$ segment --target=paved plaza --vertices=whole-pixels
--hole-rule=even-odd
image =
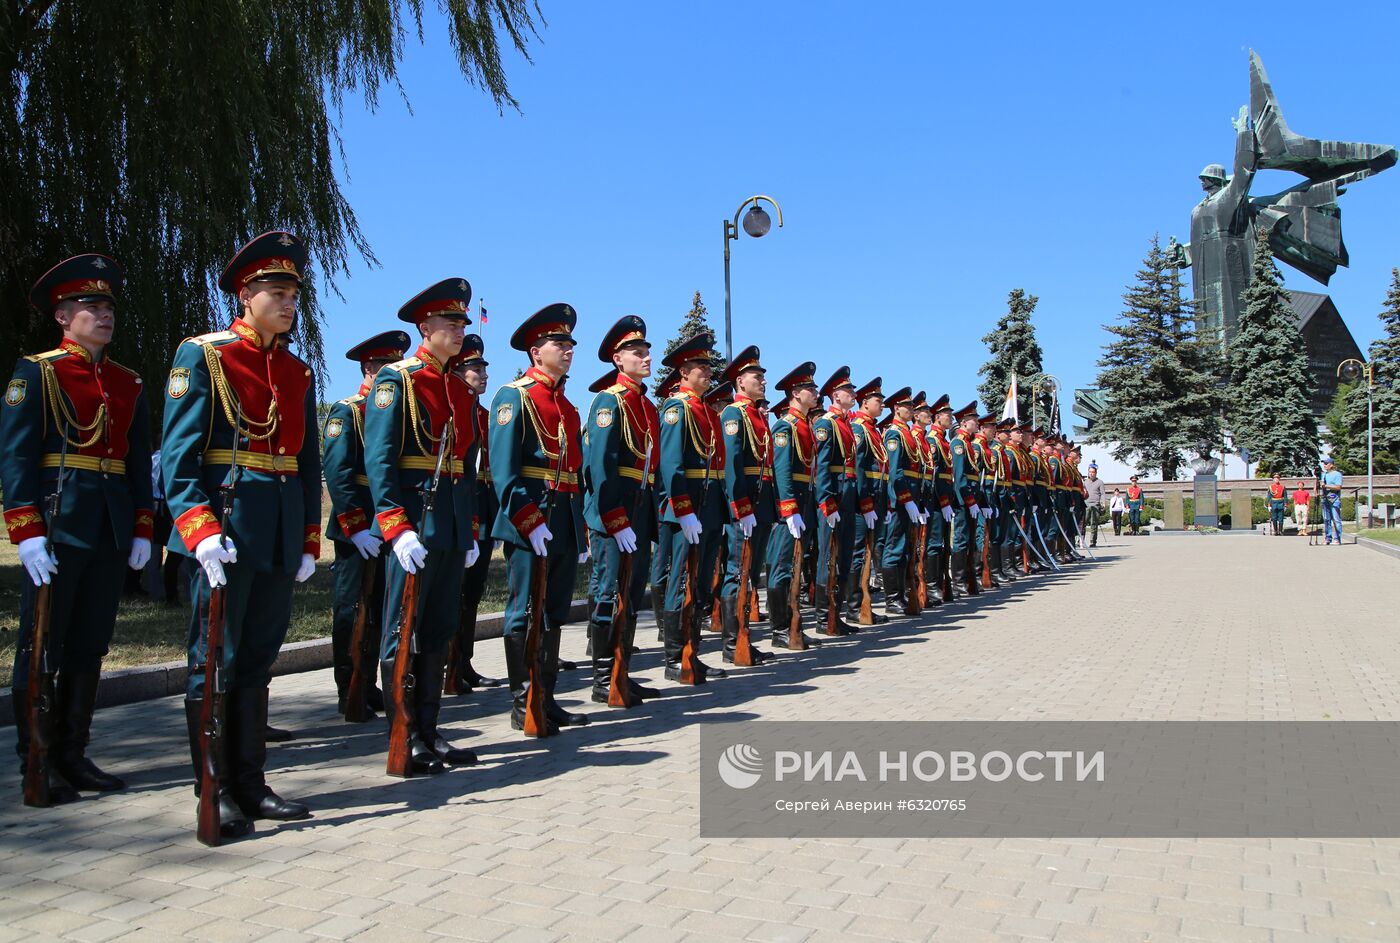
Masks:
[[[1180,938],[1229,941],[1400,940],[1400,839],[1356,840],[703,840],[697,837],[699,724],[725,720],[1400,720],[1400,663],[1395,598],[1400,561],[1359,547],[1309,548],[1301,537],[1159,536],[1108,541],[1096,562],[898,622],[695,689],[665,683],[648,613],[639,632],[638,673],[666,695],[628,712],[589,703],[584,670],[561,678],[564,705],[590,712],[592,724],[540,743],[509,730],[506,693],[499,689],[448,700],[442,715],[449,736],[481,753],[481,766],[400,782],[383,776],[383,722],[352,726],[339,722],[329,670],[279,678],[273,684],[273,723],[297,730],[298,740],[270,749],[269,780],[282,794],[311,804],[313,820],[258,824],[257,836],[212,850],[196,843],[190,769],[180,704],[169,699],[102,710],[96,716],[94,757],[130,783],[127,791],[48,810],[23,809],[11,759],[0,786],[0,940],[216,940],[558,940],[979,940],[1131,941]],[[476,666],[486,674],[505,675],[499,642],[480,643]],[[582,658],[583,629],[566,631],[565,656]],[[719,663],[717,636],[708,635],[706,660]]]

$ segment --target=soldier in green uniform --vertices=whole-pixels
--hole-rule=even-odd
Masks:
[[[893,411],[891,420],[884,433],[883,449],[888,461],[888,480],[886,502],[891,511],[882,561],[886,613],[892,618],[906,615],[905,603],[910,589],[906,577],[911,556],[917,552],[913,538],[917,527],[928,522],[925,513],[919,506],[917,496],[922,480],[922,454],[911,425],[913,418],[913,398],[909,386],[892,393],[887,401]]]
[[[385,567],[385,592],[380,667],[391,729],[396,698],[393,688],[408,574],[416,574],[418,618],[413,628],[412,691],[403,693],[406,709],[413,711],[410,763],[414,773],[441,773],[445,765],[475,764],[475,752],[454,746],[437,728],[444,682],[447,649],[457,626],[463,570],[478,560],[474,470],[466,460],[474,448],[475,393],[448,366],[462,348],[471,288],[464,278],[443,279],[414,296],[399,309],[398,319],[416,325],[422,340],[413,355],[385,366],[377,373],[365,420],[365,463],[378,531],[392,550]]]
[[[698,660],[704,586],[688,584],[691,576],[702,585],[711,578],[728,518],[724,492],[724,470],[718,417],[703,402],[713,378],[713,336],[705,332],[686,340],[663,361],[678,371],[681,384],[661,406],[661,436],[660,479],[668,497],[661,520],[658,553],[669,557],[669,574],[660,619],[665,649],[666,679],[688,684],[704,684],[708,679],[727,677],[723,669],[711,667]],[[692,597],[692,614],[688,622],[682,619],[687,593]]]
[[[978,426],[976,402],[974,401],[952,415],[959,427],[951,440],[951,465],[956,499],[953,504],[955,512],[951,562],[955,593],[963,591],[970,595],[979,595],[975,567],[969,556],[980,547],[984,526],[978,491],[980,469],[977,464],[973,442]]]
[[[756,588],[761,575],[769,534],[776,518],[773,473],[773,445],[764,410],[759,404],[766,392],[766,371],[760,362],[760,349],[751,345],[740,352],[727,367],[723,378],[735,388],[734,398],[719,414],[725,458],[724,488],[732,518],[726,529],[727,554],[720,600],[724,662],[735,662],[739,628],[740,587],[746,582]],[[756,646],[756,638],[749,643],[753,664],[761,664],[773,657]],[[750,547],[748,572],[741,567],[745,541]]]
[[[224,666],[226,728],[221,741],[228,754],[221,765],[220,829],[228,838],[251,832],[250,818],[296,820],[310,815],[307,806],[279,798],[265,782],[266,726],[271,668],[287,632],[293,584],[311,578],[320,546],[321,456],[316,428],[315,387],[311,369],[275,341],[292,327],[306,256],[305,244],[288,232],[273,231],[253,239],[232,260],[220,278],[219,287],[236,296],[240,314],[228,330],[189,338],[178,346],[166,387],[161,459],[163,480],[174,523],[169,549],[193,557],[199,565],[193,579],[186,717],[196,784],[202,768],[200,737],[210,594],[213,586],[224,586]],[[233,482],[233,500],[224,530],[224,484]]]
[[[120,266],[108,256],[84,253],[59,263],[37,281],[29,293],[32,305],[58,323],[63,337],[57,349],[19,359],[0,410],[0,481],[3,485],[5,525],[29,579],[23,580],[12,684],[18,751],[24,771],[30,744],[30,659],[46,659],[48,671],[56,673],[50,744],[50,802],[76,800],[76,791],[111,791],[125,787],[121,779],[101,771],[86,755],[102,660],[108,651],[126,570],[144,568],[151,551],[153,507],[147,410],[141,377],[105,356],[116,323],[115,300],[124,280]],[[36,586],[51,584],[48,646],[44,653],[31,651]],[[57,516],[47,519],[49,497],[58,491]]]
[[[663,631],[659,615],[664,611],[664,598],[669,577],[670,554],[661,552],[660,542],[660,521],[667,501],[659,475],[652,492],[658,524],[657,541],[654,546],[650,571],[650,592],[653,616],[657,624],[657,642],[664,642]],[[679,387],[680,379],[677,369],[670,368],[654,386],[652,398],[658,408]]]
[[[813,422],[813,433],[817,450],[815,487],[819,521],[816,585],[818,623],[825,634],[844,635],[860,631],[841,617],[840,611],[850,579],[854,542],[856,514],[874,511],[873,497],[862,493],[857,475],[854,434],[848,415],[855,407],[855,388],[847,365],[836,370],[821,388],[822,396],[832,398],[831,407]],[[831,566],[836,570],[837,617],[834,628],[825,624],[828,607],[828,579]],[[835,531],[835,560],[832,559],[832,535]]]
[[[654,491],[660,459],[659,412],[645,395],[645,381],[651,374],[651,345],[646,336],[646,325],[642,318],[631,315],[621,318],[606,334],[599,349],[599,359],[613,366],[590,408],[584,434],[585,470],[584,516],[589,529],[593,565],[589,630],[593,669],[593,701],[608,704],[615,658],[619,647],[628,666],[628,689],[622,693],[628,708],[660,694],[656,689],[643,686],[630,677],[630,661],[635,635],[637,611],[643,601],[653,546],[658,534]],[[623,553],[630,554],[630,575],[627,587],[620,586],[620,566]],[[614,618],[620,592],[626,592],[626,619],[620,623]]]
[[[505,680],[482,675],[472,666],[478,610],[487,582],[492,552],[492,530],[498,506],[490,471],[488,443],[489,426],[487,409],[480,403],[489,383],[488,362],[484,357],[484,343],[478,334],[466,334],[461,350],[450,368],[464,381],[477,398],[473,412],[473,444],[466,461],[476,470],[475,501],[475,516],[479,554],[476,561],[464,569],[456,637],[449,646],[444,693],[465,695],[475,688],[492,688],[504,686]]]
[[[874,571],[880,570],[880,558],[872,553],[879,542],[881,522],[888,510],[886,487],[888,475],[886,457],[880,431],[876,427],[876,421],[884,411],[884,400],[881,377],[876,377],[855,393],[856,407],[848,415],[855,442],[855,456],[859,513],[854,520],[850,589],[845,602],[852,613],[858,614],[868,585],[863,586],[868,542],[872,552],[871,566]],[[872,608],[870,624],[882,624],[888,620]]]
[[[786,399],[773,408],[775,419],[771,424],[773,451],[774,489],[780,523],[771,529],[767,551],[768,575],[768,603],[773,647],[792,648],[790,641],[792,582],[802,578],[794,569],[795,547],[805,547],[814,539],[816,510],[812,487],[816,445],[808,415],[818,402],[814,363],[809,361],[797,366],[775,385],[786,394]],[[821,643],[802,632],[796,638],[798,651]]]
[[[513,333],[510,347],[528,354],[531,364],[523,376],[497,391],[491,408],[490,465],[500,506],[492,533],[505,542],[509,590],[504,622],[504,645],[513,700],[512,727],[524,731],[529,679],[526,650],[531,585],[535,567],[541,563],[548,567],[542,614],[544,663],[542,680],[547,724],[542,736],[557,734],[559,727],[585,725],[588,715],[566,711],[555,699],[562,627],[568,618],[578,567],[588,559],[587,533],[579,490],[583,457],[579,413],[563,393],[562,385],[573,359],[576,313],[570,305],[556,302],[536,312]]]
[[[923,391],[915,397],[913,408],[913,429],[915,438],[921,445],[924,478],[920,504],[926,518],[925,580],[932,589],[927,595],[928,606],[940,606],[943,600],[939,590],[946,565],[945,556],[952,541],[945,539],[945,530],[950,527],[954,517],[951,466],[951,448],[945,436],[946,426],[951,424],[951,414],[946,393],[933,403],[929,404]]]
[[[713,562],[712,570],[701,574],[700,584],[697,588],[695,612],[700,631],[721,631],[721,620],[719,610],[719,597],[728,560],[727,532],[718,539],[718,549]],[[701,399],[713,417],[716,431],[720,429],[719,413],[734,399],[734,383],[722,377],[717,377]],[[727,467],[725,438],[717,431],[716,448],[714,467],[722,473]],[[726,500],[726,528],[730,517]]]
[[[323,468],[331,509],[326,535],[332,541],[335,558],[332,568],[334,583],[332,634],[333,674],[338,696],[338,712],[346,713],[346,694],[352,670],[351,641],[366,567],[375,566],[376,574],[365,622],[368,647],[378,652],[384,589],[383,572],[378,563],[368,562],[379,557],[382,541],[372,531],[373,500],[370,494],[364,459],[364,423],[367,398],[379,369],[402,358],[410,342],[404,331],[386,331],[353,346],[345,356],[361,365],[362,383],[356,393],[331,405],[324,427]],[[383,710],[382,692],[371,684],[365,689],[370,710]]]

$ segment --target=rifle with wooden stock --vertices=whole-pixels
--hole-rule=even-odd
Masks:
[[[25,806],[46,808],[52,804],[49,786],[50,767],[49,756],[52,740],[55,700],[55,671],[49,654],[52,588],[51,580],[37,586],[35,590],[29,648],[27,717],[15,719],[29,726],[29,741],[24,770],[22,795]],[[63,430],[56,487],[47,500],[47,525],[45,529],[45,552],[52,554],[52,533],[57,521],[64,481],[68,436],[66,423]]]
[[[633,559],[633,553],[620,551],[616,602],[613,614],[613,666],[610,678],[608,701],[609,707],[628,707],[632,702],[629,674],[626,660],[629,654],[626,633],[626,627],[630,603],[630,588]],[[641,482],[634,496],[631,520],[636,521],[640,519],[643,500],[650,500],[650,459],[652,448],[651,436],[648,431],[648,442],[642,470]],[[642,540],[647,538],[639,533],[637,539]]]
[[[225,734],[225,682],[224,677],[225,585],[211,587],[208,609],[203,694],[200,723],[201,776],[197,818],[197,840],[206,846],[215,847],[221,843],[219,807],[220,803],[220,784],[225,772],[222,768],[222,741]],[[222,546],[228,532],[230,514],[235,502],[240,434],[236,425],[233,432],[228,480],[221,485],[222,499],[219,540]]]
[[[360,723],[369,720],[372,715],[367,704],[367,694],[370,682],[370,667],[377,659],[374,653],[368,625],[374,600],[374,591],[379,572],[380,561],[378,557],[372,557],[365,562],[356,608],[356,615],[349,646],[351,658],[351,672],[346,688],[344,719],[348,722]]]
[[[532,560],[533,565],[527,606],[529,615],[525,641],[526,691],[523,732],[526,736],[543,737],[550,734],[546,708],[545,678],[547,674],[547,647],[543,642],[545,601],[548,582],[548,554]],[[566,454],[566,434],[562,417],[555,437],[559,447],[554,478],[546,492],[541,510],[545,527],[550,520],[553,501],[561,480]]]
[[[399,640],[392,677],[392,691],[386,691],[384,696],[392,698],[394,705],[386,764],[386,774],[409,779],[412,775],[411,751],[410,746],[416,722],[416,706],[413,702],[417,681],[412,671],[412,657],[418,652],[416,627],[421,599],[419,588],[419,572],[406,573],[399,611]],[[444,427],[433,475],[423,495],[420,525],[424,531],[431,516],[445,458],[452,450],[451,423]]]

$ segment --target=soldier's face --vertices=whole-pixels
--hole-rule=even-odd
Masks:
[[[907,406],[902,405],[894,408],[895,418],[902,423],[908,424],[913,416],[913,411]]]
[[[952,427],[953,421],[951,412],[941,411],[934,416],[934,423],[937,427],[945,432]]]
[[[439,359],[446,360],[459,353],[464,341],[466,322],[463,318],[449,318],[438,315],[431,315],[420,321],[420,328],[426,345]]]
[[[539,346],[530,348],[536,366],[557,377],[568,373],[573,359],[574,343],[551,338],[542,342]]]
[[[688,361],[681,367],[681,378],[684,385],[688,388],[698,393],[703,393],[709,389],[712,381],[713,372],[711,364],[707,361]]]
[[[384,359],[367,360],[362,364],[363,378],[368,381],[371,381],[383,367],[388,365],[391,361]]]
[[[913,417],[916,424],[922,427],[926,427],[930,425],[932,421],[932,415],[930,411],[925,409],[914,411]]]
[[[736,382],[736,387],[739,393],[751,400],[756,400],[763,397],[766,393],[766,374],[758,370],[748,370],[741,373]]]
[[[807,413],[817,406],[818,394],[815,386],[808,386],[804,385],[795,389],[791,393],[791,400],[793,404],[800,412]]]
[[[883,412],[884,404],[884,398],[881,396],[869,396],[862,403],[862,410],[868,415],[872,417],[878,416]]]
[[[276,280],[250,282],[240,292],[244,320],[261,333],[274,335],[288,332],[294,324],[299,288],[294,282]]]
[[[613,363],[620,371],[636,381],[652,376],[652,359],[650,346],[645,344],[628,344],[613,354]]]
[[[482,396],[486,390],[489,378],[486,366],[471,366],[461,368],[461,377],[477,396]]]
[[[72,300],[60,302],[56,307],[54,317],[67,337],[86,347],[105,346],[110,342],[114,331],[115,313],[113,304],[107,300]]]
[[[842,387],[834,391],[832,395],[833,404],[842,411],[850,410],[855,404],[854,394],[850,389]]]

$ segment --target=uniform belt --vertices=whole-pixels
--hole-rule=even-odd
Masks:
[[[618,472],[622,477],[631,479],[639,482],[643,481],[643,470],[631,467],[623,466],[618,469]],[[654,479],[654,475],[648,474],[645,477],[645,487],[650,487]]]
[[[876,480],[888,480],[888,476],[886,473],[875,471],[865,471],[864,476],[869,479]]]
[[[757,466],[744,466],[742,469],[743,474],[755,476],[761,476],[767,479],[771,480],[772,476],[772,470],[768,468]]]
[[[367,475],[354,475],[353,480],[354,484],[366,487],[370,486]]]
[[[953,477],[952,473],[948,472],[940,472],[937,477],[941,480],[949,482],[953,482]]]
[[[924,476],[921,472],[909,471],[905,471],[904,476],[909,479],[919,481],[923,480]]]
[[[804,473],[793,473],[792,478],[794,482],[804,484],[812,484],[812,476]]]
[[[685,469],[684,474],[686,478],[701,479],[720,480],[724,480],[724,471],[721,469]]]
[[[556,472],[550,469],[532,466],[523,466],[520,471],[522,477],[530,478],[554,482],[556,478]],[[557,473],[559,484],[576,486],[579,482],[577,473],[562,471]]]
[[[258,471],[295,474],[298,470],[297,456],[275,455],[239,450],[236,463],[241,467]],[[234,461],[233,450],[211,449],[204,452],[202,461],[203,465],[231,465]]]
[[[434,456],[401,456],[396,464],[400,469],[423,470],[435,473],[438,468],[438,459]],[[463,475],[465,470],[465,464],[463,460],[454,458],[442,462],[442,472],[458,478]]]
[[[480,483],[492,484],[492,478],[489,469],[483,469],[478,472],[477,481]]]
[[[43,456],[41,460],[41,467],[48,468],[68,467],[119,475],[125,475],[126,467],[124,461],[119,459],[100,458],[91,456],[76,454],[70,454],[63,456],[57,453],[50,453]]]
[[[853,470],[842,464],[833,464],[828,467],[830,472],[837,473],[847,473],[854,474]]]

